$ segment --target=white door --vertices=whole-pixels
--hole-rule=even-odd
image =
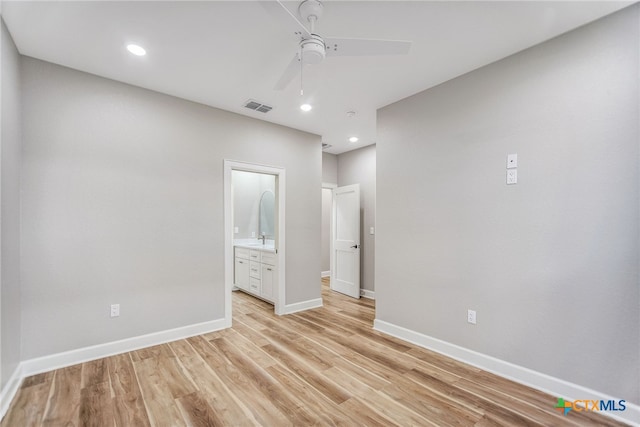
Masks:
[[[333,192],[333,199],[331,253],[330,265],[331,269],[330,285],[331,289],[345,294],[354,298],[360,298],[360,191],[359,184],[335,188]]]

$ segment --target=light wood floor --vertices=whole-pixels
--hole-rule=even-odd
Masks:
[[[252,425],[275,426],[341,425],[350,426],[497,426],[536,425],[553,426],[622,425],[598,414],[572,411],[566,417],[553,409],[556,398],[373,331],[374,302],[366,299],[356,300],[332,292],[323,284],[324,308],[281,317],[274,316],[273,306],[236,291],[233,298],[233,328],[86,363],[26,378],[1,426],[149,426],[244,426]]]

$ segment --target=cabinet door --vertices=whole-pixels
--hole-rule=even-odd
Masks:
[[[245,259],[241,259],[236,257],[235,260],[235,279],[234,284],[240,288],[248,290],[249,286],[249,275],[250,277],[249,261]]]
[[[276,268],[274,266],[266,264],[262,264],[262,273],[261,282],[262,280],[261,289],[261,296],[269,301],[273,301],[273,294],[277,278],[276,272]]]

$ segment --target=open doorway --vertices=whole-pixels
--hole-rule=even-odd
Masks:
[[[225,322],[230,328],[232,321],[232,294],[234,287],[273,303],[277,315],[283,314],[285,300],[285,169],[276,167],[235,161],[224,160],[225,257]],[[240,208],[247,212],[235,212]]]
[[[330,276],[330,254],[331,250],[330,246],[331,236],[332,206],[333,201],[332,190],[338,186],[334,184],[324,183],[322,185],[322,201],[321,208],[322,212],[321,233],[321,278],[325,278],[326,281]]]

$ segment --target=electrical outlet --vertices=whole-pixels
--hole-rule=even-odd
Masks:
[[[507,169],[506,180],[506,184],[509,185],[517,184],[517,169]]]
[[[120,305],[118,304],[112,304],[110,308],[110,315],[113,319],[113,317],[118,317],[120,314]]]
[[[472,324],[476,324],[476,311],[472,310],[468,310],[468,314],[467,319],[468,323]]]

